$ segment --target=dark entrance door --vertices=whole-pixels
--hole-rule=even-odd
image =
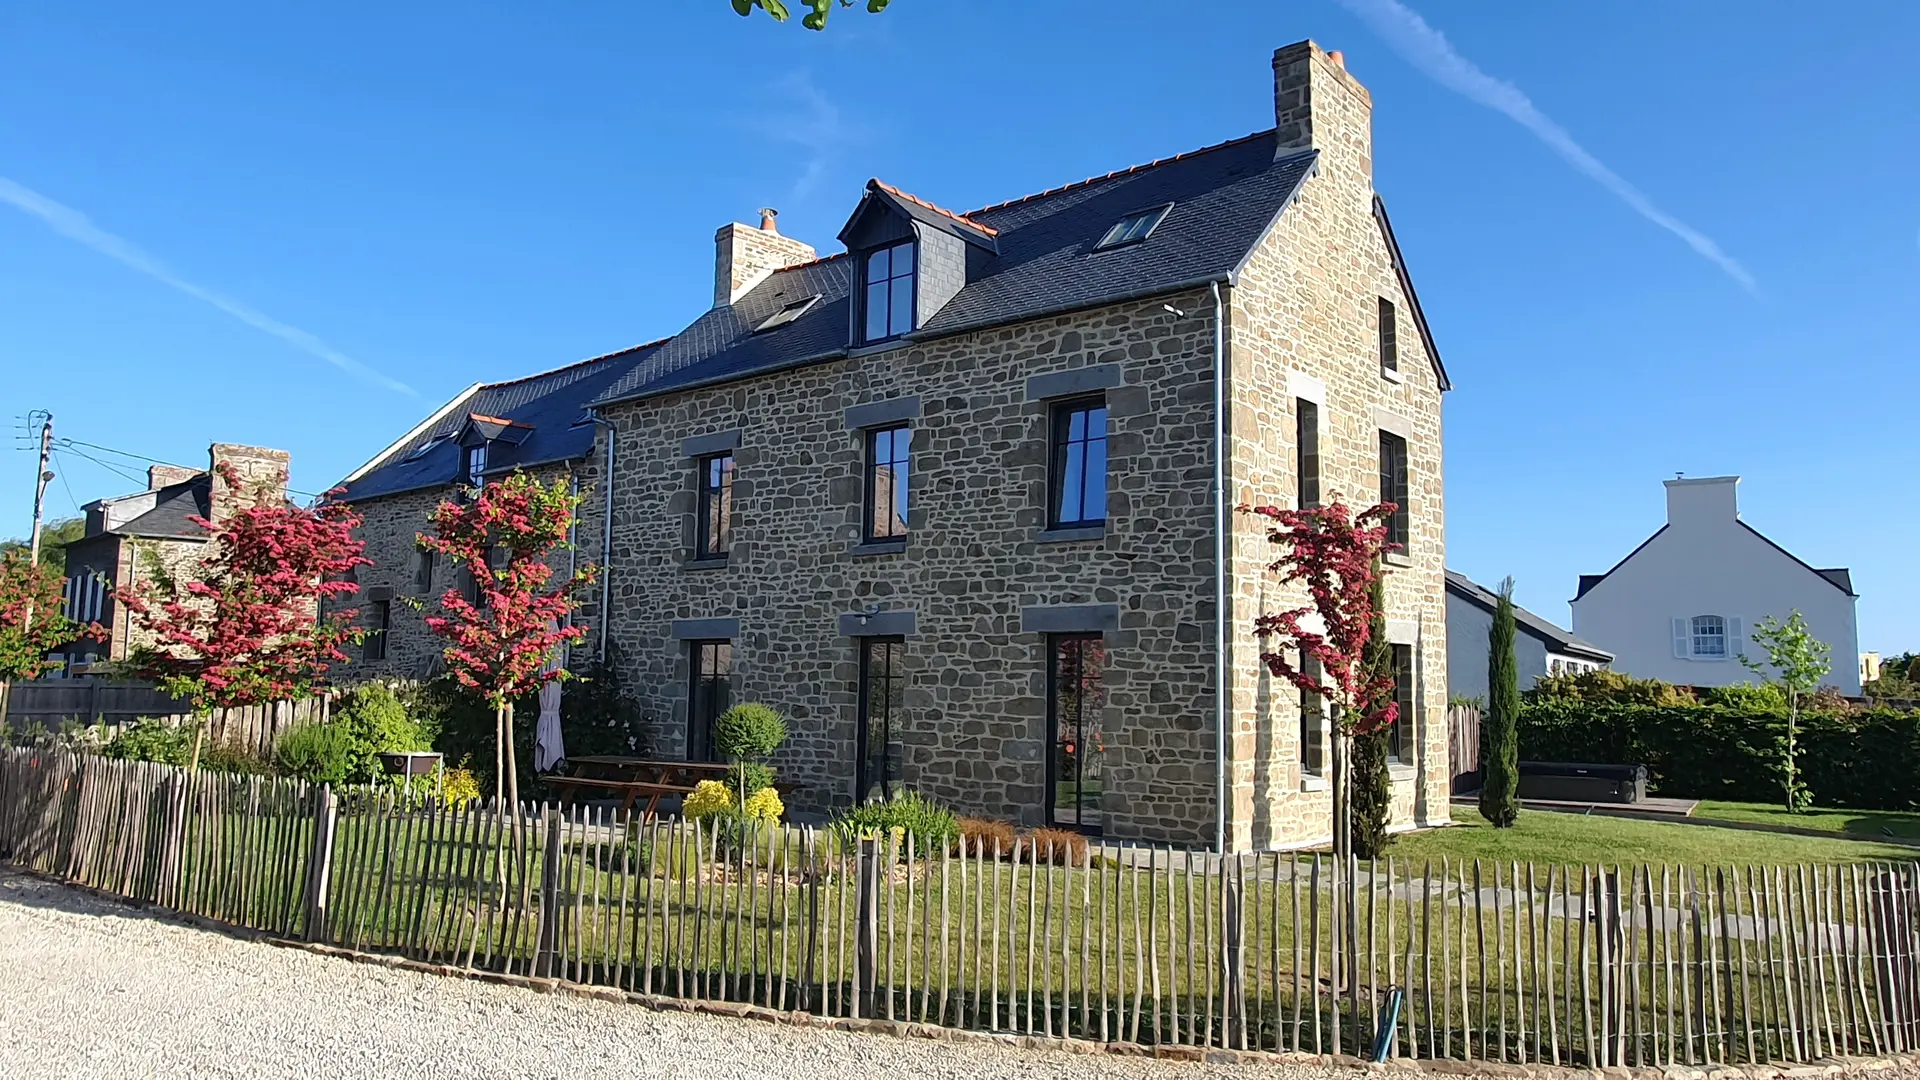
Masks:
[[[1103,681],[1106,654],[1101,634],[1057,634],[1050,640],[1049,679],[1050,774],[1048,819],[1052,824],[1098,834],[1102,826],[1104,735],[1102,728],[1105,700]]]
[[[891,797],[901,789],[899,732],[903,709],[905,673],[904,638],[877,637],[861,639],[859,714],[856,733],[856,772],[855,801],[861,803]]]

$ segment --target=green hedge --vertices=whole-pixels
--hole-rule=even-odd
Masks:
[[[1784,715],[1708,704],[1678,705],[1621,704],[1550,699],[1525,702],[1518,721],[1522,760],[1645,764],[1651,772],[1651,791],[1665,796],[1763,802],[1781,799],[1779,759],[1786,739]],[[1800,717],[1798,767],[1818,806],[1903,810],[1920,806],[1920,713],[1881,709],[1848,714],[1811,714]]]

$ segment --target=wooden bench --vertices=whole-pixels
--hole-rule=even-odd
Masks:
[[[692,786],[652,782],[566,776],[549,776],[544,778],[546,783],[560,789],[561,795],[560,805],[563,809],[572,805],[583,791],[602,791],[621,798],[622,813],[631,812],[640,796],[645,795],[647,800],[642,812],[643,820],[650,820],[656,815],[658,803],[666,795],[686,796],[694,790]]]
[[[567,760],[569,774],[551,775],[542,778],[561,792],[561,807],[571,806],[583,792],[603,792],[620,798],[622,812],[630,812],[640,797],[647,796],[642,814],[648,819],[654,817],[661,798],[671,795],[684,797],[692,792],[699,781],[707,779],[725,780],[729,767],[720,763],[652,760],[603,755],[589,755]]]

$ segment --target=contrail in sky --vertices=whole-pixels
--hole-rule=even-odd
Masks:
[[[1337,0],[1343,7],[1366,23],[1408,62],[1438,83],[1475,102],[1503,114],[1529,130],[1575,168],[1607,189],[1647,220],[1673,233],[1701,256],[1711,261],[1750,292],[1759,291],[1752,274],[1708,237],[1656,207],[1646,195],[1579,145],[1566,130],[1544,115],[1518,87],[1488,75],[1456,51],[1443,34],[1397,0]]]
[[[178,277],[155,257],[131,243],[99,228],[85,215],[4,177],[0,177],[0,201],[39,219],[52,230],[134,270],[212,306],[250,326],[284,340],[295,347],[370,382],[412,397],[420,396],[413,388],[374,370],[331,347],[312,334],[272,318],[240,302]]]

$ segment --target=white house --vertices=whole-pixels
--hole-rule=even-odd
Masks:
[[[1834,660],[1829,682],[1847,695],[1860,694],[1855,600],[1848,569],[1814,569],[1739,519],[1735,476],[1666,480],[1668,523],[1603,575],[1582,575],[1571,608],[1574,634],[1615,654],[1614,669],[1639,677],[1700,686],[1722,685],[1758,679],[1737,657],[1744,652],[1759,658],[1746,636],[1762,617],[1784,618],[1798,609],[1813,635],[1830,646]]]

